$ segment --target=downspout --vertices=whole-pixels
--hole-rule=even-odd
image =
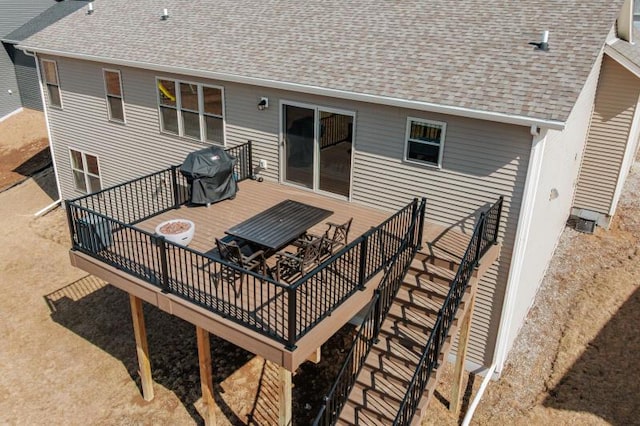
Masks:
[[[476,409],[485,391],[488,384],[491,380],[497,366],[494,362],[486,372],[486,374],[477,393],[468,409],[462,422],[461,426],[468,426],[472,419]]]
[[[53,140],[49,120],[47,103],[44,94],[44,88],[42,82],[42,77],[40,68],[40,64],[36,54],[23,49],[24,54],[33,58],[36,65],[37,76],[39,85],[45,120],[49,142],[49,146],[56,182],[56,186],[59,198],[48,206],[36,212],[34,216],[38,217],[46,213],[61,203],[61,193],[60,181],[57,168],[57,164],[55,158],[55,153],[53,147]]]
[[[499,366],[501,371],[505,363],[508,346],[509,326],[513,316],[513,309],[524,262],[524,251],[527,245],[539,180],[541,175],[542,161],[546,142],[547,130],[531,125],[532,143],[521,209],[518,221],[518,225],[514,247],[514,255],[511,263],[507,285],[507,291],[502,309],[502,315],[498,331],[498,337],[494,354],[494,362],[487,371],[482,383],[463,420],[462,426],[468,426],[480,401],[488,385]]]
[[[523,197],[517,228],[513,253],[506,290],[506,294],[502,308],[502,314],[499,326],[496,347],[494,354],[494,361],[499,374],[505,363],[509,345],[509,333],[514,313],[514,307],[523,271],[525,251],[528,243],[534,207],[540,179],[547,136],[547,129],[540,129],[535,126],[531,126],[532,144]]]

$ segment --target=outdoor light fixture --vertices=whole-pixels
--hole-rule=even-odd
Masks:
[[[267,109],[269,106],[269,102],[267,97],[261,97],[261,98],[257,106],[258,110],[262,110],[260,111]]]
[[[167,20],[169,16],[168,11],[168,9],[166,8],[164,8],[163,11],[161,18],[163,20]]]
[[[537,50],[548,51],[549,49],[548,43],[549,35],[549,31],[545,30],[543,33],[541,42],[529,42],[530,45],[532,45],[536,46]]]

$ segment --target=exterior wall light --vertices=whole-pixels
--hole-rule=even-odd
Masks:
[[[261,97],[261,98],[257,106],[258,110],[262,110],[260,111],[267,109],[269,106],[269,101],[267,97]]]

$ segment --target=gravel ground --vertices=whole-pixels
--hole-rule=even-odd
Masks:
[[[476,413],[475,422],[479,424],[640,424],[640,336],[637,329],[640,318],[640,271],[638,243],[640,239],[640,163],[636,162],[625,185],[624,192],[610,230],[597,229],[594,235],[581,234],[567,227],[563,234],[535,302],[511,352],[501,380],[490,384]]]

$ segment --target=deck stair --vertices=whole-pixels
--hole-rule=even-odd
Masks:
[[[453,230],[433,238],[418,250],[417,243],[407,248],[408,256],[397,258],[390,266],[376,291],[347,357],[315,420],[314,425],[399,425],[420,424],[428,403],[434,392],[440,371],[438,367],[445,360],[460,329],[464,355],[468,335],[478,281],[499,256],[501,246],[498,241],[503,198],[480,215],[470,236]],[[452,409],[457,410],[461,380],[454,386]],[[457,358],[456,375],[461,379],[464,356]],[[455,244],[446,244],[447,239]]]
[[[414,374],[418,361],[436,320],[437,314],[446,296],[458,265],[450,259],[435,258],[431,255],[423,252],[418,252],[412,263],[381,328],[378,341],[373,347],[340,415],[337,425],[387,425],[393,423],[409,382]],[[441,362],[446,358],[451,348],[451,343],[455,338],[461,318],[465,315],[472,295],[476,290],[478,277],[474,277],[467,289],[439,357]],[[414,417],[413,424],[419,424],[427,405],[435,390],[440,369],[436,369],[430,380],[422,400]],[[483,258],[479,272],[483,272],[497,257],[499,246],[488,251]]]

